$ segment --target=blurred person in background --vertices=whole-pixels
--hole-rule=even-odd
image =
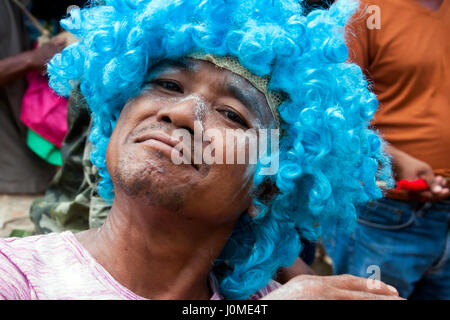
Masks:
[[[450,299],[450,242],[449,235],[450,205],[448,180],[450,173],[450,0],[403,0],[387,1],[365,0],[349,29],[348,41],[350,52],[350,60],[360,65],[367,77],[373,81],[373,87],[381,105],[375,115],[373,125],[390,144],[386,150],[391,154],[396,181],[425,179],[427,187],[414,191],[401,191],[389,190],[385,198],[371,202],[360,209],[358,226],[351,235],[340,234],[336,239],[329,239],[326,245],[328,254],[332,257],[335,274],[349,273],[354,275],[377,278],[396,287],[402,297],[422,299]]]
[[[65,15],[69,7],[83,5],[84,0],[64,0],[56,2],[48,0],[30,1],[6,0],[1,3],[2,24],[1,51],[0,72],[1,102],[3,107],[0,114],[2,143],[11,152],[0,154],[0,169],[3,173],[0,179],[0,236],[23,236],[31,233],[35,229],[29,218],[30,203],[38,197],[42,196],[55,172],[55,165],[60,165],[60,143],[66,131],[67,100],[58,96],[49,88],[46,73],[46,64],[53,55],[75,40],[71,35],[63,31],[59,25],[59,19]]]
[[[28,230],[34,228],[29,220],[28,215],[29,206],[34,199],[45,191],[50,180],[55,172],[55,167],[47,163],[32,152],[26,145],[26,135],[27,129],[20,119],[22,99],[27,87],[25,74],[30,71],[45,71],[45,65],[54,54],[61,51],[65,45],[63,40],[54,40],[35,50],[31,50],[31,45],[25,28],[23,12],[12,0],[0,1],[0,150],[0,237],[8,236],[13,228],[18,228]],[[21,1],[23,5],[28,5],[30,1]]]

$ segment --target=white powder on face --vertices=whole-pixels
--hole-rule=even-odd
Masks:
[[[197,121],[200,126],[201,132],[204,132],[204,123],[205,117],[207,110],[207,105],[204,99],[201,95],[196,94],[192,94],[180,100],[179,102],[182,102],[192,100],[195,102],[195,107],[194,111],[195,121]]]
[[[203,99],[198,99],[196,102],[195,115],[196,121],[197,121],[201,124],[201,128],[202,132],[204,131],[204,127],[203,123],[204,121],[207,108],[205,103]]]

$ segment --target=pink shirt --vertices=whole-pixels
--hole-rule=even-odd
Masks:
[[[0,239],[0,299],[35,299],[62,300],[66,299],[93,300],[115,300],[119,299],[134,300],[145,300],[117,282],[90,254],[76,239],[70,231],[60,233],[54,233],[23,238],[12,238]],[[249,299],[254,300],[259,299],[280,286],[277,282],[272,280],[266,287],[252,295]],[[217,281],[214,276],[210,276],[210,283],[213,294],[210,300],[218,300],[223,298],[219,291]]]

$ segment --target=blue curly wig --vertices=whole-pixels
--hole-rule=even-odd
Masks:
[[[346,62],[348,51],[345,41],[344,26],[358,7],[358,1],[339,0],[327,10],[316,10],[303,17],[301,1],[289,0],[105,0],[91,3],[87,8],[72,10],[69,17],[60,21],[63,27],[81,40],[66,48],[49,62],[50,85],[61,95],[67,95],[78,84],[92,112],[93,126],[90,137],[94,147],[91,158],[101,177],[98,187],[101,196],[110,202],[114,197],[112,181],[107,171],[105,158],[108,142],[123,106],[130,98],[139,95],[146,73],[154,64],[164,59],[178,59],[199,51],[219,56],[230,55],[238,58],[242,65],[258,76],[272,75],[268,89],[286,93],[286,100],[278,107],[283,133],[280,141],[279,170],[275,176],[263,177],[258,169],[254,177],[255,187],[269,180],[278,190],[269,202],[254,198],[261,213],[254,219],[242,215],[215,266],[222,293],[226,298],[244,299],[267,284],[279,267],[292,265],[301,250],[300,237],[312,240],[318,239],[327,223],[337,224],[344,229],[352,228],[356,219],[356,205],[383,196],[376,184],[376,178],[391,183],[389,158],[383,153],[383,141],[368,125],[378,106],[377,98],[368,88],[368,83],[357,65]]]

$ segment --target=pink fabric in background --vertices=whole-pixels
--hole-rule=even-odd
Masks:
[[[48,80],[43,76],[37,72],[29,72],[26,76],[28,83],[28,87],[23,99],[21,115],[21,120],[26,126],[60,149],[63,140],[68,130],[67,123],[67,108],[68,100],[56,94],[48,85]]]

